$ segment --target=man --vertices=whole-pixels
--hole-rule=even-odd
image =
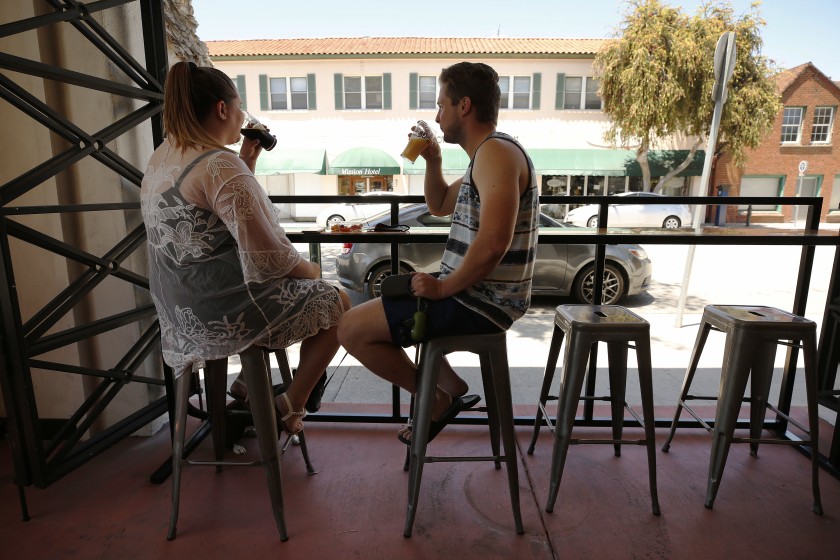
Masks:
[[[500,98],[497,73],[486,64],[462,62],[444,69],[439,79],[440,89],[436,119],[446,142],[460,145],[470,157],[471,162],[464,176],[450,185],[445,182],[442,172],[442,156],[439,144],[433,139],[420,155],[426,160],[424,193],[430,212],[437,216],[452,215],[452,225],[442,261],[439,277],[423,273],[413,273],[410,286],[413,294],[424,299],[426,317],[425,340],[435,337],[502,332],[523,315],[529,306],[536,244],[539,209],[536,176],[532,163],[522,147],[512,137],[496,131]],[[413,394],[416,389],[416,368],[402,347],[415,343],[405,333],[418,306],[416,298],[401,300],[377,298],[347,311],[340,322],[338,334],[340,343],[369,370]],[[432,413],[430,440],[462,410],[478,403],[478,395],[465,396],[469,386],[444,361]],[[399,435],[401,442],[410,443],[411,429],[406,426]]]

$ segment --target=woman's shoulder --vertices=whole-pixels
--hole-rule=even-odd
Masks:
[[[229,174],[240,174],[245,173],[250,174],[250,171],[244,161],[235,153],[228,150],[210,150],[206,158],[208,168],[215,169],[220,173]]]

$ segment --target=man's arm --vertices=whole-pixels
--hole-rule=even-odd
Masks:
[[[430,213],[436,216],[445,216],[451,214],[454,210],[457,194],[461,184],[461,178],[450,184],[445,181],[442,171],[442,157],[441,148],[433,138],[422,154],[426,162],[426,169],[424,183],[424,194]]]
[[[436,299],[451,296],[484,279],[499,263],[510,245],[515,227],[515,222],[518,212],[520,192],[520,180],[523,168],[527,163],[519,150],[511,143],[501,140],[490,140],[483,145],[476,155],[473,170],[473,177],[481,200],[480,227],[475,239],[468,250],[460,267],[443,280],[432,280],[435,284],[419,278],[411,284],[417,294]]]

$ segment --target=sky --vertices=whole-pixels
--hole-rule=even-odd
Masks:
[[[197,35],[203,40],[384,36],[443,37],[522,37],[605,38],[614,37],[629,7],[627,0],[485,0],[481,1],[423,0],[412,2],[392,0],[319,0],[310,2],[277,0],[191,0],[198,24]],[[788,68],[810,61],[822,72],[835,80],[840,80],[840,3],[836,0],[764,0],[759,9],[767,24],[762,31],[764,42],[763,54],[775,61],[778,66]],[[662,0],[666,4],[681,7],[684,13],[693,14],[701,2],[697,0]],[[731,0],[736,13],[747,12],[753,0]]]

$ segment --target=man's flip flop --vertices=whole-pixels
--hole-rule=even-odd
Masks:
[[[473,408],[482,398],[478,395],[465,395],[453,400],[450,406],[444,413],[438,421],[432,420],[430,424],[428,442],[430,442],[442,431],[444,427],[456,417],[461,411]],[[398,434],[398,439],[405,444],[410,446],[412,441],[405,436],[411,431]]]

